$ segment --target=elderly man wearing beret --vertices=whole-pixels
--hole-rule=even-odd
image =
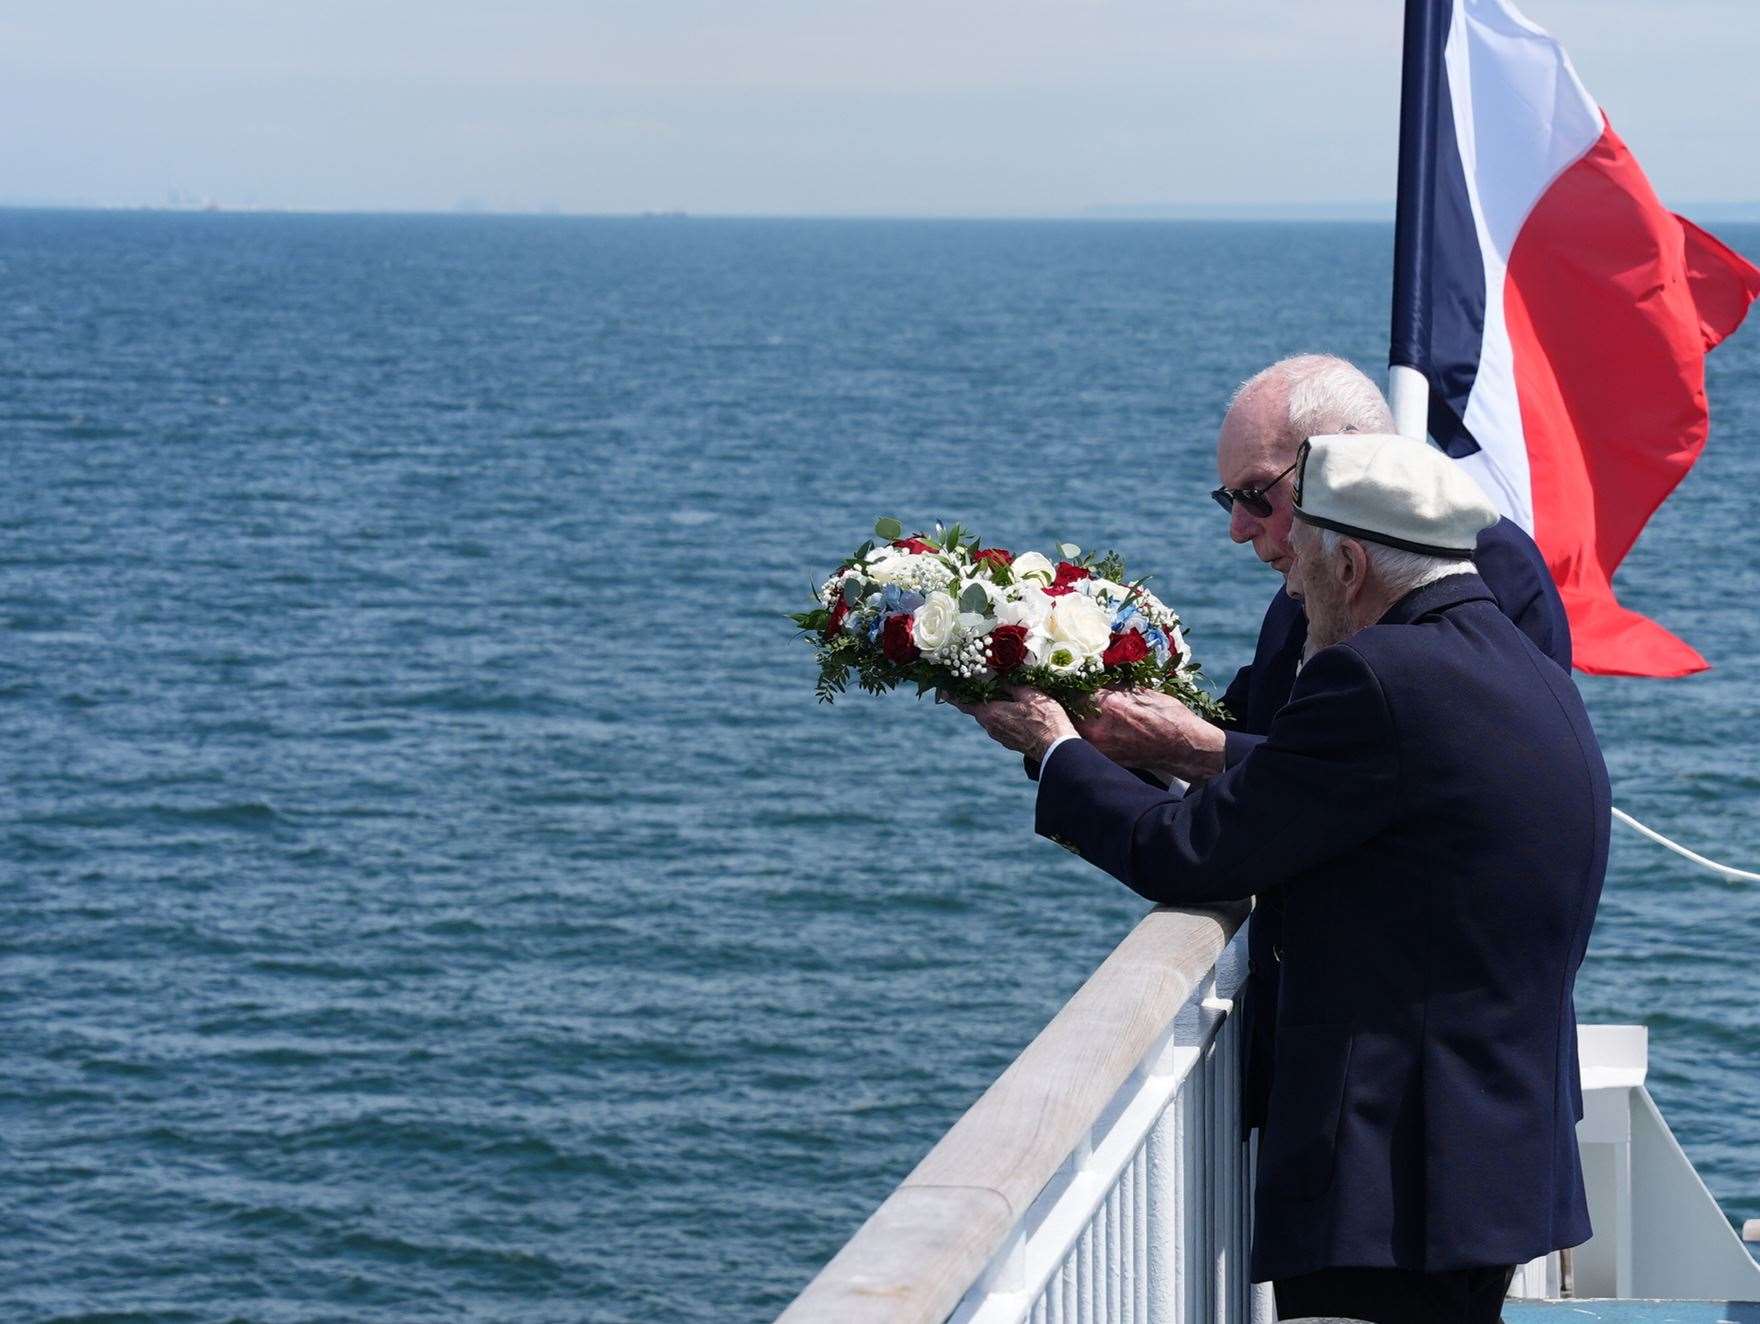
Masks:
[[[1276,1284],[1280,1315],[1435,1323],[1495,1320],[1515,1265],[1590,1236],[1576,1140],[1573,980],[1585,951],[1605,870],[1610,801],[1606,772],[1585,710],[1570,678],[1503,613],[1469,558],[1496,513],[1468,475],[1422,442],[1380,435],[1311,438],[1290,474],[1294,514],[1287,588],[1307,614],[1307,654],[1287,701],[1244,755],[1183,798],[1152,787],[1080,737],[1061,707],[1034,692],[968,709],[996,740],[1041,762],[1036,828],[1156,903],[1213,903],[1284,888],[1275,1056],[1259,1153],[1253,1277]]]

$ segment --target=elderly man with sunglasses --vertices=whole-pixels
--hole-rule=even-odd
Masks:
[[[1300,355],[1276,362],[1241,385],[1227,409],[1216,445],[1220,485],[1210,495],[1229,514],[1228,535],[1236,543],[1250,543],[1258,558],[1284,576],[1291,566],[1292,491],[1289,480],[1301,442],[1309,436],[1388,433],[1394,429],[1391,413],[1377,387],[1349,362],[1330,355]],[[1263,617],[1252,664],[1238,670],[1223,698],[1234,719],[1223,729],[1197,718],[1175,700],[1161,696],[1106,697],[1101,715],[1083,726],[1081,735],[1113,758],[1169,779],[1192,781],[1215,775],[1237,762],[1268,730],[1272,718],[1287,700],[1307,644],[1307,620],[1299,603],[1280,587]],[[1567,673],[1572,665],[1569,626],[1558,590],[1538,548],[1518,524],[1502,518],[1480,534],[1473,559],[1500,609]]]

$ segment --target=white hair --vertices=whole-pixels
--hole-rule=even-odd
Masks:
[[[1230,399],[1229,409],[1260,388],[1276,385],[1286,388],[1284,440],[1292,451],[1309,437],[1356,433],[1383,434],[1397,431],[1391,410],[1374,382],[1353,364],[1335,355],[1310,353],[1292,356],[1277,361],[1244,382]],[[1451,575],[1477,572],[1471,559],[1430,556],[1356,538],[1376,576],[1391,591],[1401,595]],[[1322,555],[1331,558],[1337,553],[1345,535],[1312,525]]]
[[[1408,551],[1361,539],[1351,539],[1358,542],[1376,576],[1388,590],[1400,596],[1449,576],[1477,572],[1473,560],[1438,556]],[[1318,546],[1326,558],[1335,556],[1347,536],[1334,530],[1311,526],[1318,537]]]
[[[1325,354],[1302,354],[1281,359],[1242,383],[1231,398],[1229,408],[1263,387],[1274,384],[1287,387],[1284,440],[1293,448],[1309,437],[1347,433],[1390,433],[1395,431],[1393,416],[1379,389],[1365,374],[1343,358]]]

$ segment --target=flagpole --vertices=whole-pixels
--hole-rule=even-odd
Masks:
[[[1394,418],[1396,431],[1405,436],[1420,440],[1426,440],[1428,429],[1429,385],[1422,373],[1406,365],[1391,365],[1389,371],[1389,404]]]
[[[1437,114],[1443,87],[1443,50],[1452,9],[1451,0],[1406,0],[1404,28],[1392,312],[1390,336],[1389,401],[1399,433],[1421,440],[1428,436],[1429,384],[1419,365],[1425,363],[1430,337],[1430,257],[1434,224]]]

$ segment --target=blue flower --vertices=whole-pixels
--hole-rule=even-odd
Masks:
[[[1120,633],[1129,628],[1130,622],[1137,618],[1140,614],[1136,606],[1127,602],[1115,615],[1111,623],[1111,630],[1115,633]]]
[[[1150,627],[1142,631],[1145,641],[1149,643],[1154,650],[1157,660],[1162,664],[1166,664],[1171,656],[1171,648],[1169,639],[1163,631],[1158,628]]]
[[[884,609],[890,613],[894,612],[911,613],[924,604],[924,595],[915,591],[901,590],[897,585],[886,585],[883,590]]]

